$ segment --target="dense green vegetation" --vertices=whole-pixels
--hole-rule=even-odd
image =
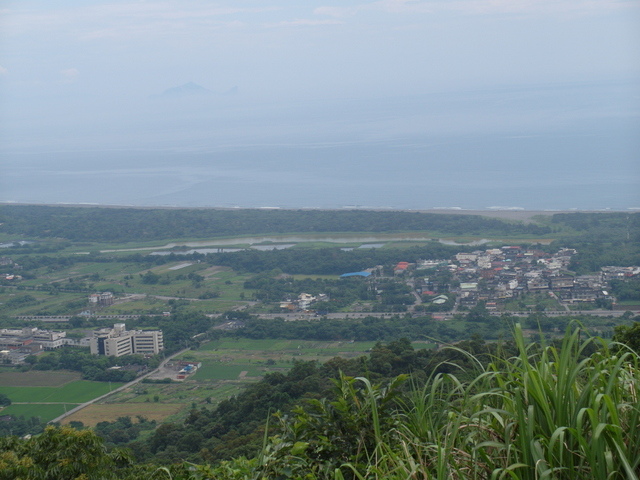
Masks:
[[[436,338],[443,341],[459,340],[461,336],[465,336],[474,331],[479,332],[484,326],[480,324],[465,326],[469,328],[462,335],[446,323],[434,321],[430,316],[396,316],[385,318],[371,316],[355,319],[346,319],[300,320],[293,322],[288,322],[283,319],[263,320],[250,317],[243,321],[244,326],[235,331],[235,335],[254,339],[279,338],[309,340],[340,340],[371,341],[387,341],[403,337],[413,340],[423,340],[427,338]],[[492,337],[499,332],[494,329]]]
[[[77,431],[68,427],[55,428],[49,426],[42,434],[26,440],[21,440],[16,437],[0,437],[0,480],[76,480],[80,478],[105,478],[112,479],[119,478],[118,470],[130,465],[130,457],[124,452],[116,451],[108,453],[100,438],[90,431]]]
[[[586,238],[576,239],[567,239],[562,245],[579,250],[578,254],[573,257],[570,267],[570,269],[578,274],[586,274],[599,271],[600,267],[611,265],[625,266],[640,265],[640,241],[637,239],[633,241],[619,241],[595,242],[586,235]]]
[[[377,346],[368,357],[348,361],[337,359],[324,365],[298,363],[288,375],[274,374],[213,410],[195,409],[183,424],[160,425],[151,437],[131,444],[137,456],[169,463],[165,467],[133,460],[120,450],[109,451],[93,432],[54,427],[28,441],[10,437],[0,439],[0,478],[77,478],[85,472],[90,478],[137,479],[151,478],[240,480],[266,478],[319,479],[499,479],[636,479],[640,473],[640,357],[623,343],[608,345],[597,338],[586,338],[579,329],[569,328],[561,342],[550,345],[526,343],[517,325],[511,342],[501,346],[486,344],[477,339],[438,352],[414,351],[406,341]],[[133,427],[126,422],[102,426],[109,432]],[[267,425],[266,418],[276,410],[281,411]],[[625,332],[619,332],[618,340],[629,340]],[[231,460],[215,462],[231,453]],[[183,463],[186,458],[198,463]]]
[[[478,247],[464,247],[443,245],[437,242],[430,242],[424,246],[388,249],[367,249],[344,251],[339,248],[302,248],[262,252],[251,250],[220,254],[215,253],[200,257],[215,265],[224,265],[241,272],[261,273],[279,270],[291,274],[320,274],[339,275],[344,273],[353,272],[379,265],[390,265],[401,261],[414,262],[420,259],[429,259],[448,258],[461,251],[470,251]]]
[[[352,304],[357,301],[370,302],[372,311],[381,312],[405,311],[407,305],[413,304],[415,300],[411,293],[411,289],[407,285],[387,279],[380,280],[373,285],[360,277],[353,277],[333,280],[325,279],[310,279],[296,280],[289,277],[274,279],[272,273],[265,273],[244,282],[244,288],[255,290],[252,297],[263,302],[280,302],[284,299],[292,300],[297,298],[299,294],[304,293],[315,295],[322,294],[326,296],[326,300],[314,304],[314,309],[319,312],[328,313],[335,312]],[[383,292],[378,296],[375,290]],[[276,305],[276,313],[281,311]]]
[[[576,213],[554,214],[551,218],[551,225],[562,226],[566,229],[560,240],[551,244],[552,249],[559,246],[578,249],[578,254],[572,258],[571,270],[579,274],[584,274],[598,271],[601,267],[609,265],[640,265],[640,213],[631,213],[614,212],[605,214],[595,213]]]
[[[561,213],[555,214],[550,218],[553,225],[561,225],[572,230],[572,236],[582,237],[588,235],[592,242],[599,243],[621,240],[636,241],[640,240],[640,214],[636,213],[613,212],[605,213],[593,213],[578,212],[574,213]]]
[[[85,380],[120,382],[129,382],[138,376],[138,369],[145,370],[156,367],[159,362],[159,358],[146,358],[141,355],[131,355],[119,358],[93,355],[85,349],[73,348],[62,348],[38,357],[32,356],[27,358],[28,364],[22,369],[27,369],[29,365],[36,370],[69,370],[81,372]],[[121,369],[111,369],[115,366],[133,366],[138,368],[133,370]]]
[[[112,447],[128,443],[137,439],[142,431],[143,432],[155,429],[157,425],[155,421],[149,421],[143,416],[138,416],[134,422],[130,417],[121,417],[111,422],[104,421],[97,424],[94,429],[97,434],[104,439],[107,446]],[[74,426],[72,421],[69,425],[75,428],[83,428],[82,422]]]
[[[13,417],[10,421],[0,421],[0,437],[13,436],[21,437],[25,435],[33,435],[41,433],[45,427],[40,420],[36,417],[25,418],[24,416]]]
[[[40,238],[59,238],[74,241],[115,241],[120,242],[183,238],[197,238],[291,232],[370,232],[425,231],[446,232],[453,235],[519,235],[544,235],[553,231],[552,227],[510,222],[473,215],[448,215],[413,212],[387,212],[358,210],[344,211],[298,210],[265,210],[167,209],[101,208],[0,205],[0,222],[4,233]]]
[[[422,386],[403,396],[397,385],[403,377],[382,388],[365,379],[342,377],[337,385],[333,403],[319,400],[297,410],[294,417],[282,421],[278,435],[267,446],[267,454],[260,459],[260,469],[272,478],[286,472],[289,478],[303,478],[312,471],[312,478],[459,478],[470,479],[503,478],[534,479],[637,478],[640,468],[640,420],[638,356],[630,350],[615,356],[598,340],[580,341],[579,331],[568,332],[561,345],[544,347],[525,344],[520,333],[516,331],[516,352],[513,356],[493,358],[486,366],[477,361],[474,381],[462,382],[456,374],[435,374]]]
[[[629,300],[640,301],[640,279],[635,278],[628,281],[614,280],[611,282],[611,286],[612,292],[616,297],[620,301],[627,301]]]

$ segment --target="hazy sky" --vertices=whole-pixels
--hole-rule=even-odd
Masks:
[[[363,2],[344,0],[330,4],[323,1],[184,1],[6,1],[1,2],[0,72],[4,95],[52,96],[81,94],[105,97],[110,95],[145,96],[191,81],[220,92],[237,85],[240,91],[255,98],[270,96],[316,97],[365,95],[372,96],[494,85],[559,82],[637,76],[640,71],[640,2],[633,0],[478,0],[385,1]]]
[[[516,130],[524,135],[528,128],[547,128],[612,117],[629,126],[638,126],[640,63],[640,0],[460,0],[302,1],[272,0],[172,1],[0,0],[0,155],[0,173],[18,175],[12,168],[25,159],[14,155],[35,152],[102,150],[109,148],[196,150],[230,144],[271,144],[301,138],[316,142],[357,142],[429,132],[434,134]],[[191,81],[213,92],[207,99],[158,100],[152,97]],[[592,85],[625,85],[625,89],[598,87],[597,99],[584,87]],[[477,99],[472,92],[502,92]],[[622,138],[633,149],[633,134]],[[238,92],[232,96],[222,95],[235,87]]]

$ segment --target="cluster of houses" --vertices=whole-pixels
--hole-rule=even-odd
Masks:
[[[0,274],[0,283],[7,284],[11,284],[11,282],[22,280],[22,276],[11,272],[7,273]],[[13,271],[22,268],[11,259],[7,257],[0,257],[0,267],[11,267]]]
[[[457,300],[455,307],[472,308],[483,300],[488,310],[498,310],[502,304],[530,293],[540,292],[549,294],[566,308],[570,305],[596,302],[600,300],[613,301],[608,289],[608,283],[615,279],[625,279],[640,275],[640,267],[605,267],[596,275],[574,275],[569,269],[572,258],[578,252],[574,249],[564,248],[552,254],[541,250],[514,246],[503,247],[456,254],[452,259],[421,260],[416,263],[399,262],[391,269],[397,281],[406,282],[413,285],[416,293],[422,297],[425,303],[440,305],[447,303],[454,293]],[[308,311],[315,302],[328,301],[327,296],[322,294],[315,296],[302,292],[297,298],[281,301],[280,308],[284,311]],[[341,278],[357,276],[373,279],[379,278],[385,269],[380,265],[361,272],[342,274]],[[442,282],[443,272],[448,281]]]
[[[615,278],[626,278],[640,274],[640,267],[604,267],[599,274],[575,276],[569,274],[569,266],[572,256],[578,253],[573,249],[562,249],[553,254],[534,249],[527,249],[516,245],[467,253],[460,253],[450,260],[432,260],[416,263],[416,269],[426,269],[447,270],[452,273],[459,284],[454,292],[458,295],[459,307],[473,307],[480,301],[484,301],[488,309],[497,309],[501,303],[531,292],[548,292],[564,304],[574,304],[611,298],[607,289],[607,282]],[[438,294],[438,287],[427,277],[416,284],[418,294],[429,296]]]
[[[285,311],[307,311],[313,303],[317,302],[321,302],[328,301],[328,296],[324,294],[319,294],[315,296],[307,293],[302,293],[295,299],[287,300],[280,303],[280,308]]]
[[[96,293],[89,295],[88,299],[90,306],[95,307],[106,307],[114,304],[115,298],[112,292],[103,292],[99,293]]]

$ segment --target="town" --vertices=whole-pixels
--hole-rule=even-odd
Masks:
[[[618,307],[614,290],[623,282],[639,278],[640,267],[604,266],[597,274],[577,275],[570,271],[571,258],[578,253],[575,249],[563,248],[552,254],[539,249],[515,246],[502,247],[458,253],[448,259],[433,259],[374,266],[357,272],[345,273],[329,283],[332,293],[320,291],[322,283],[314,292],[295,290],[309,287],[303,281],[296,285],[286,273],[268,280],[272,295],[263,294],[259,286],[253,290],[253,300],[238,302],[236,308],[260,318],[313,319],[395,314],[430,315],[442,319],[466,312],[480,305],[491,314],[544,312],[557,315],[586,311],[621,312],[628,307]],[[127,330],[124,323],[115,323],[112,328],[103,326],[86,332],[84,336],[69,337],[66,332],[29,326],[0,329],[0,357],[5,364],[22,364],[28,356],[66,346],[88,348],[92,354],[118,357],[132,354],[153,355],[163,351],[163,333],[157,329]],[[22,315],[15,318],[22,321],[66,322],[79,318],[119,322],[140,317],[132,314],[110,314],[109,309],[118,301],[122,304],[137,296],[130,294],[119,298],[111,292],[90,293],[79,311],[57,316]],[[340,303],[340,295],[354,286],[358,287],[359,295],[349,303]],[[5,282],[19,282],[22,277],[13,273],[4,273]],[[224,322],[219,326],[223,329],[239,328],[240,322]],[[1,258],[0,264],[13,267],[18,266],[8,258]],[[289,285],[286,294],[273,286]],[[245,281],[245,289],[251,290],[253,283]],[[209,313],[214,321],[220,313]],[[192,264],[188,262],[177,266],[183,268]]]
[[[611,291],[611,282],[638,278],[640,267],[635,266],[627,267],[605,266],[597,274],[577,275],[568,269],[572,256],[578,252],[574,249],[561,249],[552,255],[541,250],[512,246],[506,246],[468,253],[458,253],[452,259],[421,260],[415,263],[399,262],[393,266],[377,266],[358,272],[352,272],[341,275],[342,279],[361,278],[371,285],[377,299],[381,298],[390,286],[397,291],[397,285],[404,285],[403,296],[396,296],[397,304],[392,311],[429,312],[457,312],[469,310],[481,303],[489,311],[498,313],[511,312],[554,311],[560,313],[575,311],[616,308],[616,298]],[[324,308],[331,300],[324,292],[314,295],[303,291],[295,298],[284,298],[278,303],[281,312],[324,314],[328,313]],[[380,309],[368,309],[359,301],[359,309],[350,311],[374,313]],[[375,306],[376,302],[368,302],[369,307]]]

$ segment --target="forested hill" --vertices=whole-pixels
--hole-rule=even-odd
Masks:
[[[74,241],[137,241],[185,238],[282,233],[346,232],[392,232],[425,231],[454,235],[491,235],[496,236],[529,235],[541,236],[562,229],[562,225],[545,226],[532,223],[510,222],[478,215],[448,214],[396,211],[341,210],[337,211],[311,210],[265,210],[247,209],[229,210],[207,209],[157,209],[4,205],[0,207],[0,232],[40,238],[62,238]]]

